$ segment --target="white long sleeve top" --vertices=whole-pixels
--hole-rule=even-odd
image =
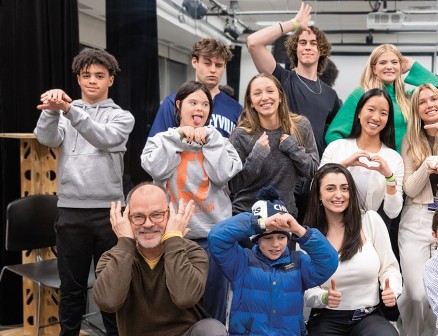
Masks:
[[[367,209],[377,211],[384,200],[383,210],[389,218],[396,218],[401,211],[403,206],[403,190],[404,164],[401,156],[394,150],[389,148],[382,143],[382,147],[378,153],[370,153],[371,157],[374,155],[378,155],[385,159],[395,178],[397,183],[396,188],[396,194],[390,195],[386,193],[386,181],[384,176],[377,171],[373,170],[367,170],[366,168],[357,166],[348,168],[357,184],[363,182],[367,185],[367,190],[365,198],[365,202]],[[357,146],[356,139],[339,139],[329,144],[324,152],[320,163],[320,167],[327,163],[339,163],[361,149]],[[368,181],[359,181],[361,179],[365,179],[368,175]]]
[[[362,214],[362,229],[366,240],[362,248],[350,260],[343,262],[339,262],[338,268],[331,278],[336,281],[336,288],[342,295],[341,304],[336,308],[330,308],[322,303],[322,295],[331,287],[331,283],[330,279],[320,286],[310,289],[305,292],[305,302],[306,306],[314,308],[325,308],[339,310],[352,310],[375,306],[379,303],[379,281],[381,290],[384,290],[386,278],[389,278],[390,286],[398,298],[402,291],[402,280],[399,265],[392,250],[388,232],[384,223],[380,216],[374,211],[367,211]]]

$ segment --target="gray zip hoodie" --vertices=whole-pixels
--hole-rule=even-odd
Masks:
[[[72,102],[70,111],[65,114],[59,111],[44,110],[41,114],[34,132],[39,142],[50,147],[58,147],[59,151],[58,174],[58,206],[70,208],[110,208],[111,201],[119,200],[124,201],[122,180],[123,170],[123,156],[126,150],[126,143],[134,125],[134,118],[130,112],[123,110],[110,99],[107,99],[91,105],[82,100],[76,100]]]

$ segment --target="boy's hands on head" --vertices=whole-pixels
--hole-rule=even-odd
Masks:
[[[187,226],[191,218],[195,208],[194,201],[190,200],[184,207],[184,200],[180,198],[177,214],[171,202],[169,205],[169,218],[166,227],[165,233],[172,232],[181,232],[183,237],[191,230]]]
[[[265,219],[264,221],[267,229],[272,230],[277,230],[291,232],[300,237],[306,233],[306,229],[299,224],[293,216],[287,213],[278,213],[274,215]]]
[[[41,95],[40,100],[43,103],[36,107],[40,110],[48,109],[49,110],[57,111],[61,110],[65,112],[68,112],[71,106],[69,103],[73,100],[62,90],[58,89],[54,89],[47,91]]]
[[[121,200],[116,202],[111,202],[110,219],[111,224],[113,230],[117,237],[117,238],[124,237],[134,238],[134,234],[132,228],[128,215],[129,215],[129,205],[126,205],[126,207],[122,214],[121,210],[122,206],[121,205]]]

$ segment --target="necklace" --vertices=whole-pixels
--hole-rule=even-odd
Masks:
[[[319,78],[317,76],[317,81],[319,85],[319,92],[315,92],[301,79],[296,70],[295,69],[295,73],[297,77],[304,86],[311,92],[316,95],[320,95],[322,92],[322,88],[321,83]]]

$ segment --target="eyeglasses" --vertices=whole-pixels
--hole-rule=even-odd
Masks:
[[[139,226],[144,224],[145,222],[148,217],[150,221],[155,224],[159,224],[163,222],[165,215],[169,210],[168,208],[167,210],[163,211],[157,211],[152,213],[147,216],[140,214],[129,215],[128,217],[130,221],[133,225]]]

